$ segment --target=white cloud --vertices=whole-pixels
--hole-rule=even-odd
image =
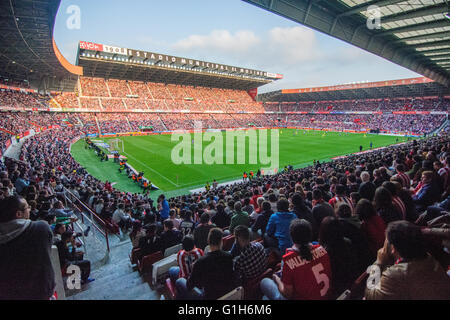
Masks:
[[[200,49],[205,50],[210,50],[223,52],[244,54],[248,52],[251,48],[260,43],[260,39],[251,31],[243,30],[238,31],[233,34],[226,30],[213,30],[209,35],[191,35],[184,39],[180,40],[173,45],[173,49],[180,50],[187,52]]]
[[[268,36],[268,44],[271,49],[269,54],[280,55],[284,64],[290,64],[288,65],[314,60],[319,58],[316,38],[314,32],[310,29],[303,27],[282,28],[277,27],[270,30]]]

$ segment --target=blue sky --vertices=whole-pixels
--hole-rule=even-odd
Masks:
[[[280,89],[299,88],[340,84],[349,82],[389,80],[421,76],[409,70],[341,41],[239,0],[167,0],[161,1],[145,0],[62,0],[56,19],[54,34],[55,41],[63,54],[70,62],[75,63],[77,44],[81,40],[208,61],[283,74],[284,79],[259,88],[259,92],[266,92]],[[71,4],[80,7],[80,29],[71,29],[66,26],[71,14],[66,11]]]

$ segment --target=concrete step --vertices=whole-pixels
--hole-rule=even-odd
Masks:
[[[111,299],[131,299],[146,292],[150,294],[150,287],[143,281],[138,272],[132,272],[124,275],[122,270],[119,271],[108,276],[96,280],[88,284],[89,288],[73,297],[77,300],[94,299],[102,299],[106,300]]]

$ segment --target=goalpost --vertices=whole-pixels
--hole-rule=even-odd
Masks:
[[[109,141],[109,142],[111,149],[112,150],[113,150],[124,153],[124,144],[122,140],[120,139],[113,139]]]

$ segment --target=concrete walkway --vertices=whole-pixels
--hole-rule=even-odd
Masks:
[[[18,142],[17,142],[15,137],[12,137],[12,143],[8,149],[5,152],[3,156],[6,157],[12,158],[16,160],[19,160],[20,153],[23,143],[28,139],[36,134],[34,130],[31,130],[31,132],[28,136],[23,138]]]

